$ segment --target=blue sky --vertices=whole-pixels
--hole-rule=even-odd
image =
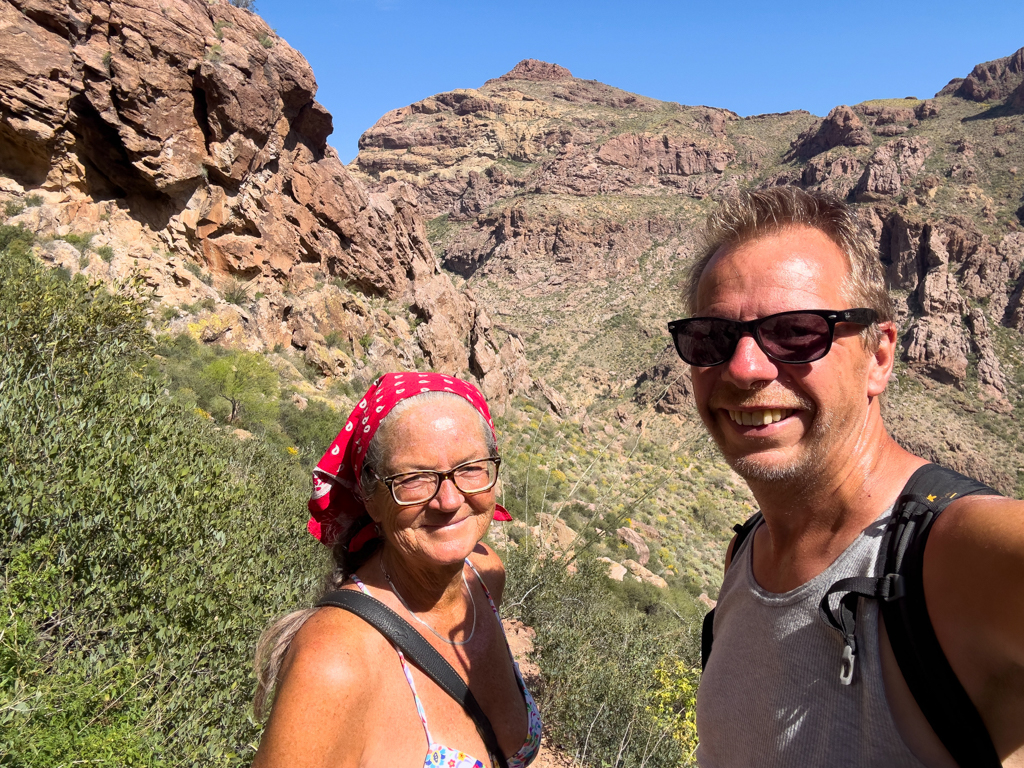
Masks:
[[[798,2],[706,2],[531,0],[513,2],[400,0],[257,0],[258,11],[271,26],[310,61],[319,83],[318,99],[333,114],[335,131],[329,140],[346,163],[356,155],[358,136],[387,111],[449,89],[474,88],[508,71],[522,58],[536,58],[561,64],[579,78],[593,79],[646,96],[683,103],[725,107],[744,115],[802,109],[821,115],[836,105],[878,98],[931,96],[953,77],[964,77],[975,64],[1008,55],[1024,46],[1024,1],[988,2],[973,8],[967,3],[860,0],[852,3]]]

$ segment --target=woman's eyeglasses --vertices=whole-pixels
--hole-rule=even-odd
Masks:
[[[749,333],[767,357],[775,362],[789,364],[805,364],[821,359],[829,352],[834,338],[835,326],[838,322],[847,322],[867,326],[877,321],[877,311],[867,308],[857,308],[842,311],[822,310],[803,310],[783,312],[745,322],[711,317],[692,318],[674,321],[668,324],[677,352],[685,362],[698,367],[709,367],[726,363],[733,355],[741,337]]]
[[[477,494],[491,489],[496,483],[501,457],[490,457],[460,464],[445,472],[430,470],[422,470],[394,475],[378,479],[388,487],[396,504],[403,506],[427,503],[436,496],[444,479],[451,480],[459,491],[465,495]]]

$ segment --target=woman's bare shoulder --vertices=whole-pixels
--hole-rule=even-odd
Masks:
[[[384,640],[374,629],[350,612],[326,606],[311,616],[292,640],[281,669],[270,717],[254,767],[348,765],[361,751],[360,734],[365,733],[365,723],[378,686],[381,667],[372,660],[381,653]],[[318,723],[337,723],[345,726],[336,728],[310,727]]]
[[[483,542],[479,542],[470,555],[469,559],[480,575],[496,603],[500,606],[506,580],[506,574],[504,566],[500,558],[494,550]]]

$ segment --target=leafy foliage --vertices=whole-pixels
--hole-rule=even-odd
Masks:
[[[0,512],[0,764],[25,768],[95,762],[131,766],[248,764],[258,732],[247,707],[252,685],[248,664],[258,634],[281,607],[306,603],[314,589],[311,577],[322,569],[296,520],[280,511],[302,509],[305,473],[260,440],[239,443],[160,395],[138,369],[151,344],[140,304],[39,265],[27,252],[32,235],[17,227],[1,227],[0,240]]]
[[[616,591],[605,575],[605,565],[590,556],[578,559],[575,574],[568,573],[565,563],[553,558],[537,560],[521,545],[503,552],[509,574],[505,610],[536,629],[537,660],[541,669],[540,706],[557,742],[575,749],[577,758],[586,765],[671,766],[689,763],[696,745],[695,732],[687,724],[693,722],[693,698],[698,674],[700,613],[690,600],[687,614],[667,609],[657,589],[638,584]]]

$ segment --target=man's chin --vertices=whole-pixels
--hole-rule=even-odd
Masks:
[[[748,455],[729,460],[729,464],[735,472],[748,482],[772,483],[792,481],[805,476],[806,469],[802,462],[766,461],[763,457],[756,455]]]

